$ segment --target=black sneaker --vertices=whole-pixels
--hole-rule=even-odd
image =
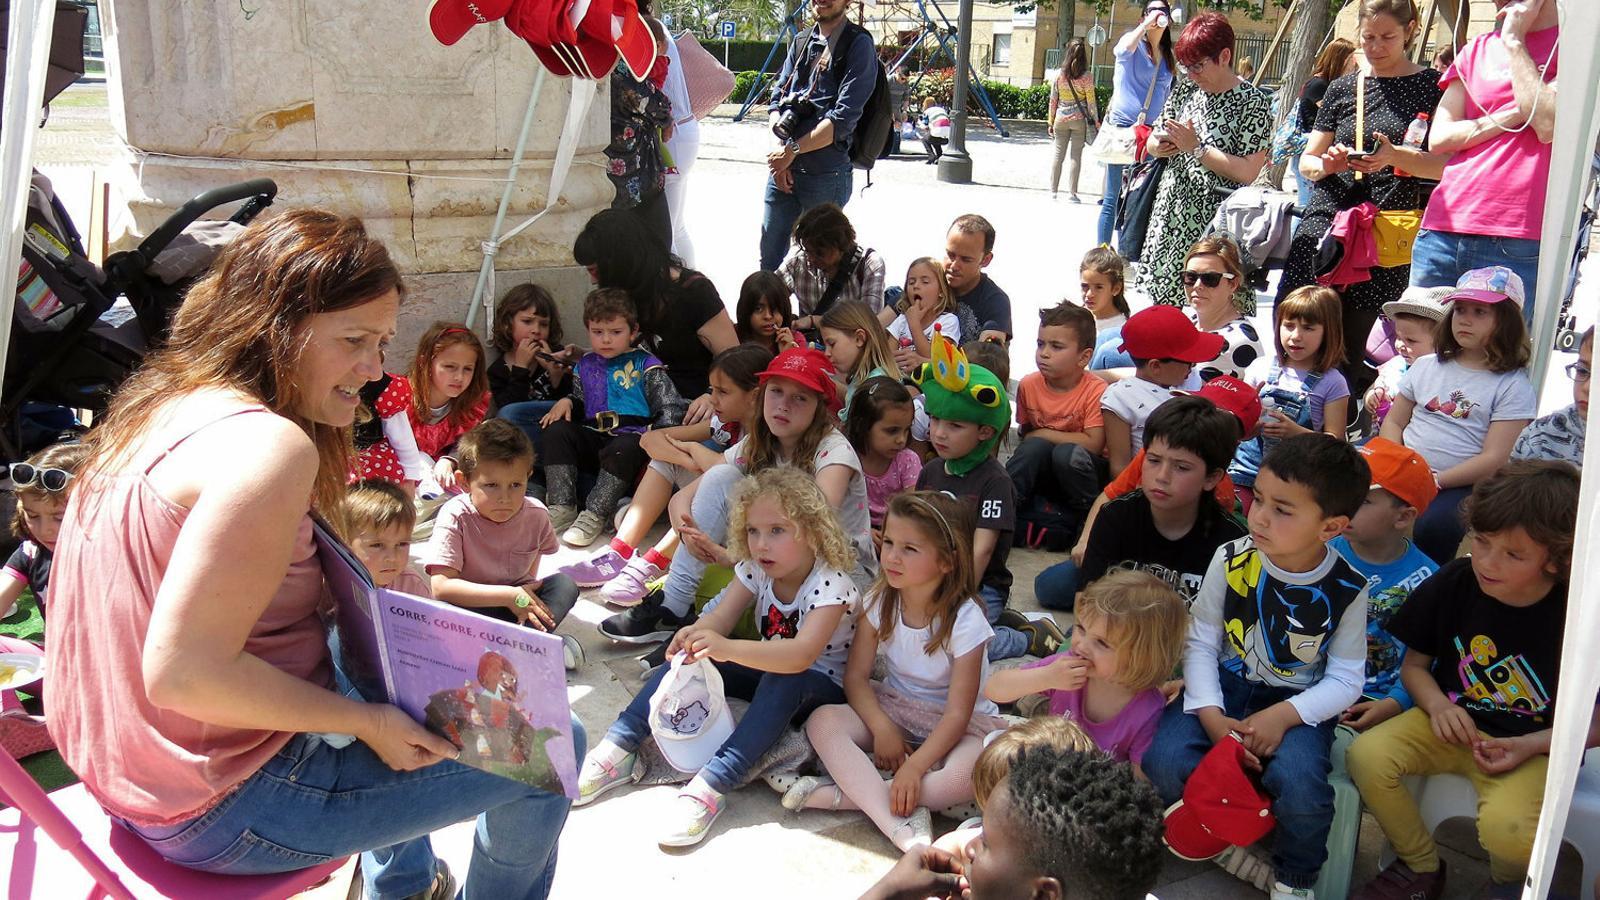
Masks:
[[[656,669],[665,664],[668,644],[664,642],[659,644],[653,649],[638,658],[644,679],[648,679]]]
[[[614,641],[633,644],[642,644],[668,640],[676,631],[694,620],[694,615],[679,616],[666,609],[663,604],[663,594],[659,589],[650,592],[639,604],[604,620],[598,627],[602,635]]]

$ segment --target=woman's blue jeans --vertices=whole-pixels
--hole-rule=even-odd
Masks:
[[[1275,754],[1263,760],[1262,785],[1273,798],[1272,811],[1277,820],[1272,859],[1277,879],[1290,887],[1308,888],[1314,885],[1327,856],[1327,841],[1333,817],[1334,793],[1329,781],[1335,722],[1326,722],[1315,726],[1302,724],[1287,729]],[[1184,712],[1182,695],[1164,711],[1153,743],[1143,758],[1143,769],[1166,806],[1181,800],[1185,783],[1213,744],[1196,715]],[[1219,670],[1225,715],[1239,720],[1295,695],[1292,691],[1256,684],[1225,670]]]
[[[741,786],[764,754],[776,743],[793,721],[802,720],[820,706],[847,702],[842,687],[829,677],[813,669],[791,674],[765,672],[730,662],[712,662],[723,678],[725,696],[747,699],[750,704],[733,731],[700,773],[715,792],[726,793]],[[649,703],[657,688],[672,668],[663,664],[654,672],[606,734],[606,739],[626,751],[635,751],[649,734]]]
[[[1516,272],[1522,278],[1526,300],[1521,310],[1526,323],[1532,325],[1538,280],[1538,268],[1541,246],[1538,240],[1454,233],[1421,229],[1414,242],[1410,275],[1410,285],[1427,287],[1455,285],[1460,276],[1471,270],[1491,266],[1504,266]]]
[[[1097,237],[1097,243],[1102,245],[1111,244],[1116,222],[1125,165],[1119,164],[1105,164],[1106,180],[1101,203]]]

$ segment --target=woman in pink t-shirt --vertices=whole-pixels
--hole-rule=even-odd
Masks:
[[[356,219],[299,209],[256,224],[242,234],[187,296],[168,342],[124,385],[95,431],[55,556],[48,717],[64,759],[106,810],[168,860],[193,868],[230,875],[289,871],[361,851],[368,896],[453,895],[453,878],[433,856],[426,836],[433,830],[481,813],[469,881],[481,896],[542,897],[547,893],[568,801],[456,763],[456,748],[386,703],[364,703],[334,670],[319,610],[324,591],[310,515],[336,511],[350,470],[350,429],[364,384],[380,376],[383,349],[393,334],[403,285],[385,249]]]

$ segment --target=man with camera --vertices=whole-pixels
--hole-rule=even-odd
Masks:
[[[803,211],[825,202],[846,206],[852,191],[852,166],[848,153],[850,139],[875,84],[876,47],[866,30],[845,18],[847,0],[812,0],[815,27],[795,37],[774,85],[769,117],[777,147],[768,156],[769,171],[760,244],[761,269],[775,272],[788,252],[793,225]]]

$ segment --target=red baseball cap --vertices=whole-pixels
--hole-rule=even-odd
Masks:
[[[1382,437],[1374,437],[1358,449],[1368,463],[1371,475],[1371,487],[1383,489],[1419,511],[1427,509],[1437,496],[1439,489],[1429,465],[1416,451]]]
[[[842,406],[834,379],[837,370],[823,352],[809,347],[793,347],[777,355],[765,370],[758,374],[759,382],[764,383],[774,377],[784,378],[795,382],[822,395],[825,405],[836,414]]]
[[[1261,839],[1275,827],[1275,819],[1271,812],[1272,799],[1244,767],[1245,747],[1237,737],[1231,734],[1214,746],[1203,758],[1187,781],[1182,799],[1166,810],[1164,840],[1175,855],[1188,860],[1203,860],[1213,858],[1230,846],[1247,846]]]
[[[504,18],[515,0],[432,0],[428,15],[430,29],[440,43],[449,46],[459,41],[471,28]]]
[[[1129,317],[1122,329],[1123,341],[1119,349],[1139,359],[1150,360],[1172,359],[1192,363],[1210,362],[1219,356],[1226,345],[1226,339],[1220,335],[1200,331],[1179,308],[1156,304]]]
[[[1205,383],[1194,395],[1211,400],[1217,407],[1235,416],[1241,424],[1241,434],[1248,435],[1257,426],[1262,414],[1262,406],[1258,392],[1247,383],[1231,376],[1221,375]]]
[[[580,64],[597,80],[608,76],[620,58],[611,33],[613,0],[575,0],[569,20],[575,28],[573,50]]]
[[[636,80],[643,81],[648,75],[657,55],[655,37],[639,12],[636,0],[611,0],[612,34],[613,43],[629,71]]]

